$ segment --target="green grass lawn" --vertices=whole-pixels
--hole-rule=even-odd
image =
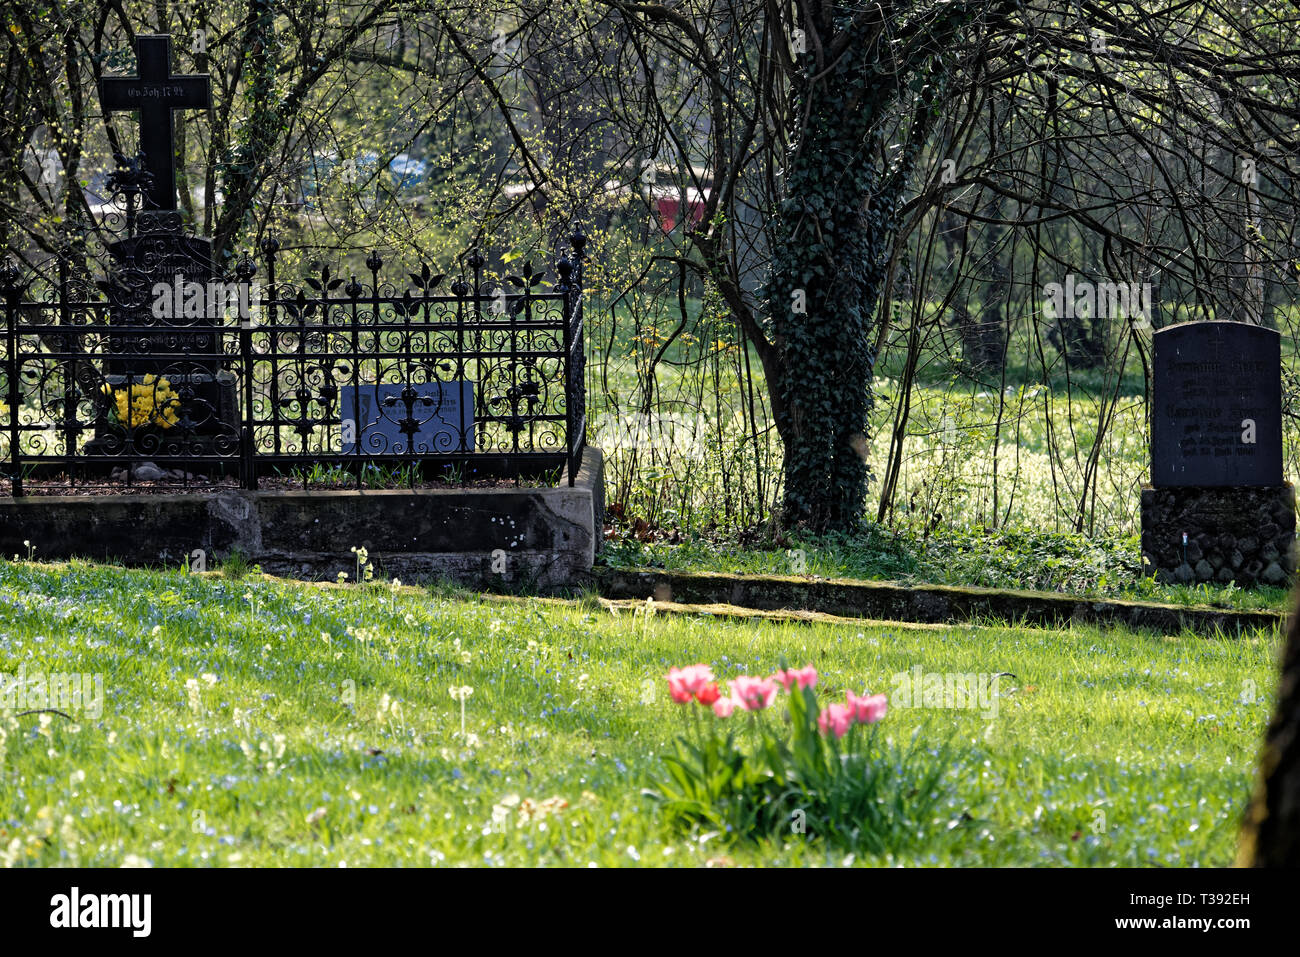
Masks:
[[[881,864],[1225,865],[1231,861],[1256,754],[1272,701],[1277,639],[1158,638],[1111,630],[746,623],[678,616],[611,615],[594,603],[489,600],[447,589],[334,587],[101,567],[0,562],[0,672],[103,674],[103,714],[0,716],[5,733],[0,771],[0,862],[9,865],[522,865]],[[895,742],[952,743],[959,757],[944,778],[939,810],[916,828],[914,841],[882,859],[826,846],[811,834],[747,844],[718,833],[673,831],[643,790],[684,718],[661,679],[669,666],[704,661],[721,677],[771,673],[781,657],[817,665],[823,692],[890,691],[890,675],[920,666],[927,672],[1012,672],[1000,682],[996,718],[974,710],[892,709],[879,727]],[[450,687],[472,686],[462,726]]]

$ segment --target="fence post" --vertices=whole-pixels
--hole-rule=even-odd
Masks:
[[[255,391],[255,355],[252,345],[253,320],[250,316],[248,321],[242,322],[240,332],[240,353],[243,375],[243,390],[240,469],[242,488],[252,491],[258,489],[258,479],[256,469],[254,417]],[[267,270],[267,284],[258,309],[259,315],[269,317],[270,336],[275,337],[275,299],[277,294],[275,286],[275,255],[279,248],[279,242],[274,236],[268,235],[260,242],[259,247],[264,257]]]
[[[568,441],[570,445],[569,485],[574,486],[576,474],[585,446],[586,415],[585,372],[585,349],[583,323],[583,267],[586,236],[576,227],[570,239],[573,274],[569,285],[565,319],[566,331],[566,357],[569,394],[566,401],[570,421]]]
[[[468,291],[473,303],[472,313],[475,371],[474,404],[475,416],[488,414],[489,410],[484,394],[485,373],[482,352],[483,346],[482,271],[486,261],[476,246],[463,262],[471,268],[471,285]],[[489,433],[487,426],[480,419],[475,426],[485,441]]]
[[[7,397],[10,439],[10,457],[13,465],[12,486],[11,496],[20,498],[23,494],[19,438],[19,415],[20,397],[18,384],[19,366],[19,346],[17,332],[17,303],[20,293],[17,281],[19,273],[15,264],[9,259],[0,266],[0,281],[6,306],[6,357]]]
[[[572,386],[573,363],[572,358],[572,332],[571,317],[573,301],[571,296],[573,272],[573,263],[566,257],[561,257],[555,265],[560,280],[556,288],[562,295],[563,380],[565,399],[565,438],[567,469],[570,488],[574,485],[574,408],[574,394]]]
[[[64,444],[68,465],[69,485],[76,486],[78,451],[77,446],[80,433],[78,417],[76,411],[78,405],[76,394],[77,360],[75,356],[84,341],[68,333],[57,341],[62,349],[73,357],[68,359],[64,368],[63,396],[64,408]],[[69,308],[70,294],[70,261],[74,251],[70,243],[60,248],[58,269],[59,325],[66,330],[71,324],[71,316]]]
[[[252,333],[254,326],[254,315],[260,314],[263,303],[259,302],[254,310],[250,294],[249,314],[239,316],[238,331],[238,346],[241,389],[244,398],[240,404],[240,445],[239,464],[241,487],[247,488],[256,486],[256,474],[252,456],[252,354]],[[256,273],[256,266],[250,259],[242,259],[236,267],[236,274],[242,284],[249,284]],[[248,485],[251,476],[253,486]]]

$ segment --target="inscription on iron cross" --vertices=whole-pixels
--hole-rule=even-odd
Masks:
[[[136,39],[138,77],[102,77],[99,82],[101,105],[106,114],[113,111],[138,111],[140,126],[139,142],[147,170],[153,175],[152,185],[145,194],[145,209],[176,210],[173,111],[177,109],[200,109],[211,107],[210,77],[206,74],[171,76],[171,38],[167,35],[139,35]]]

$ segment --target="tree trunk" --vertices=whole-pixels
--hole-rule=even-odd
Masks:
[[[781,370],[776,386],[785,413],[777,423],[785,448],[785,523],[805,525],[815,531],[851,528],[863,519],[869,473],[866,458],[874,354],[869,333],[883,275],[886,254],[880,210],[871,210],[873,171],[867,168],[865,136],[869,110],[859,108],[858,117],[846,116],[842,99],[814,92],[810,120],[787,175],[787,195],[777,223],[771,275],[766,290],[770,322]]]
[[[1292,613],[1282,660],[1281,677],[1274,714],[1268,729],[1260,759],[1259,778],[1254,796],[1246,815],[1237,864],[1249,867],[1300,867],[1300,608]]]
[[[784,196],[774,221],[771,274],[764,290],[766,315],[779,371],[773,386],[775,420],[784,445],[784,522],[816,531],[853,530],[864,521],[868,480],[869,426],[875,353],[871,332],[889,262],[896,225],[898,196],[934,120],[933,85],[923,86],[902,151],[882,168],[884,119],[899,103],[897,64],[886,42],[861,20],[846,18],[838,3],[826,3],[809,15],[809,36],[822,38],[817,56],[809,55],[792,82],[794,115],[806,117],[785,169]],[[927,67],[928,81],[937,76]]]

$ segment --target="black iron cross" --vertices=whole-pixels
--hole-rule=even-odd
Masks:
[[[152,184],[145,194],[145,208],[176,210],[173,110],[211,107],[210,77],[206,75],[171,76],[171,39],[169,35],[139,35],[136,39],[138,77],[103,77],[98,81],[103,112],[130,110],[139,112],[140,126],[139,145],[145,159],[145,167],[153,176]]]

